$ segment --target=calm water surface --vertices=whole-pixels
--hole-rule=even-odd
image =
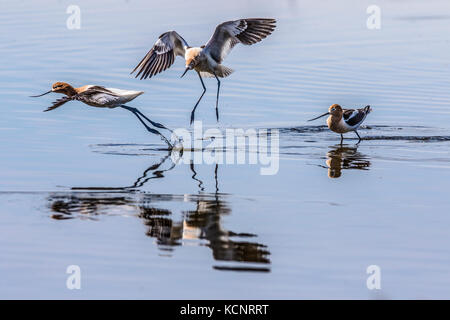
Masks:
[[[3,1],[0,5],[0,55],[1,59],[0,98],[0,298],[291,298],[450,298],[450,199],[448,195],[450,184],[450,57],[450,4],[446,1],[377,1],[382,13],[381,30],[366,29],[367,7],[374,1],[232,1],[210,5],[211,1],[157,3],[153,1],[78,1],[81,11],[81,30],[68,30],[66,25],[68,1]],[[128,75],[160,34],[174,28],[192,45],[203,45],[219,22],[235,18],[259,16],[277,18],[278,26],[273,35],[254,47],[237,46],[224,63],[237,71],[222,82],[220,124],[215,123],[215,80],[206,79],[207,93],[197,110],[197,119],[207,128],[258,128],[278,129],[280,133],[279,173],[269,176],[260,175],[260,165],[174,164],[159,138],[147,134],[127,111],[89,108],[75,101],[49,113],[43,113],[57,95],[33,99],[27,96],[49,90],[51,83],[64,80],[75,85],[95,84],[147,92],[129,104],[172,128],[188,128],[190,111],[202,89],[194,72],[179,80],[184,67],[180,58],[169,71],[143,82]],[[342,147],[338,136],[324,128],[324,119],[309,124],[306,120],[325,111],[333,102],[349,107],[371,105],[373,109],[360,133],[366,139],[358,145],[351,132]],[[366,267],[378,264],[382,273],[382,289],[376,292],[366,289]],[[82,290],[66,289],[66,267],[77,264],[82,270]]]

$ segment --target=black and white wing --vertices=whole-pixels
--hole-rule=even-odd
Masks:
[[[93,86],[89,86],[85,91],[82,92],[84,93],[99,92],[108,93],[112,94],[113,92],[106,88],[102,86],[94,85]]]
[[[176,55],[184,57],[186,48],[189,46],[184,39],[175,31],[170,31],[161,35],[147,54],[135,68],[131,73],[133,73],[137,70],[136,78],[141,75],[141,80],[144,79],[149,78],[169,68],[174,63]]]
[[[72,98],[65,96],[63,97],[58,99],[54,102],[53,103],[51,107],[50,107],[43,111],[46,112],[47,112],[55,109],[72,100],[73,100]]]
[[[365,108],[357,109],[344,109],[343,112],[343,118],[346,124],[352,127],[361,124],[364,120],[367,115],[371,111],[370,106],[366,106]]]
[[[72,99],[80,101],[89,105],[108,106],[114,105],[121,99],[121,95],[117,93],[102,86],[92,86],[84,91],[76,95],[72,96]]]
[[[112,91],[102,86],[94,85],[93,86],[89,86],[86,90],[80,93],[75,96],[75,99],[78,100],[83,97],[87,97],[91,96],[95,94],[107,94],[113,96],[119,96],[119,95]]]
[[[256,43],[265,38],[273,32],[276,26],[276,19],[254,18],[249,19],[240,19],[238,20],[225,22],[217,26],[213,35],[205,46],[204,50],[209,53],[218,63],[222,62],[236,44],[241,43],[245,45],[251,45]]]

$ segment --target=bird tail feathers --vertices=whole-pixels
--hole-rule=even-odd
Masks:
[[[221,78],[224,78],[230,75],[234,72],[234,70],[228,67],[222,65],[218,65],[216,68],[216,75]],[[199,74],[203,77],[214,77],[214,73],[204,72],[203,71]]]
[[[221,74],[216,74],[220,77],[225,78],[223,77],[228,77],[230,75],[234,72],[234,70],[228,67],[221,65],[219,65],[219,73]]]

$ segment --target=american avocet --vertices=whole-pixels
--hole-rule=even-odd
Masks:
[[[172,149],[172,144],[157,130],[149,127],[143,120],[142,118],[150,122],[153,126],[171,131],[163,125],[153,121],[148,118],[137,109],[132,107],[126,106],[125,103],[129,102],[145,92],[139,91],[124,90],[113,88],[107,88],[96,85],[87,85],[77,88],[72,87],[70,84],[63,82],[57,82],[52,85],[51,90],[42,94],[30,97],[39,97],[53,92],[58,93],[65,94],[65,96],[56,100],[51,107],[47,108],[44,112],[53,110],[72,100],[77,100],[94,107],[111,108],[121,107],[133,113],[145,127],[150,132],[159,135]]]
[[[151,49],[131,73],[133,73],[137,70],[136,78],[141,76],[141,80],[151,77],[169,68],[174,62],[176,56],[184,56],[186,68],[181,77],[185,75],[187,71],[194,69],[198,74],[203,88],[203,92],[194,107],[191,113],[191,125],[194,120],[194,115],[196,108],[206,91],[202,76],[207,77],[215,77],[217,81],[216,114],[217,122],[219,118],[218,111],[218,104],[220,85],[219,77],[221,78],[229,76],[234,70],[222,65],[222,62],[236,44],[241,43],[245,45],[252,45],[262,40],[272,33],[275,28],[276,20],[272,19],[259,18],[253,19],[254,18],[223,22],[217,26],[214,33],[206,45],[199,47],[190,47],[184,39],[175,31],[170,31],[162,34]]]
[[[309,120],[307,121],[312,121],[328,115],[327,124],[330,130],[337,133],[341,134],[341,144],[343,140],[343,133],[354,131],[359,138],[358,143],[362,140],[357,131],[357,130],[363,122],[372,109],[369,105],[363,108],[357,109],[343,109],[339,104],[334,104],[329,107],[329,111],[326,113],[315,118]]]

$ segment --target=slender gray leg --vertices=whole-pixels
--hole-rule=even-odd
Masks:
[[[217,88],[216,105],[216,117],[218,123],[219,120],[218,105],[219,95],[220,87],[221,83],[219,79],[215,73],[214,74],[214,75],[216,79],[218,84]]]
[[[361,141],[362,140],[360,136],[356,130],[353,132],[355,132],[359,139],[357,143],[359,144]]]
[[[154,126],[163,129],[165,129],[171,132],[176,139],[179,139],[174,133],[172,130],[159,123],[153,121],[147,117],[141,112],[136,108],[129,107],[124,105],[121,106],[123,106],[132,109],[138,114],[148,121]]]
[[[130,109],[133,109],[134,111],[135,112],[151,123],[154,126],[159,128],[168,130],[168,131],[172,132],[172,130],[159,123],[153,121],[147,117],[141,112],[136,108],[130,107],[123,105],[122,106],[122,107],[126,107]]]
[[[341,134],[341,138],[340,143],[342,145],[344,137],[343,138],[343,134]]]
[[[215,169],[215,189],[216,189],[215,193],[217,196],[218,190],[219,192],[218,181],[218,165],[216,162]]]
[[[206,87],[205,86],[202,78],[199,72],[197,72],[201,82],[203,89],[203,91],[200,97],[194,107],[191,113],[191,117],[190,124],[192,124],[194,120],[194,117],[195,111],[198,105],[206,91]]]
[[[138,119],[145,127],[148,131],[152,133],[160,136],[162,140],[164,140],[168,145],[171,150],[173,147],[171,143],[167,140],[165,136],[161,134],[158,130],[150,128],[141,118],[135,108],[133,108],[126,106],[120,106],[123,108],[133,113]]]

